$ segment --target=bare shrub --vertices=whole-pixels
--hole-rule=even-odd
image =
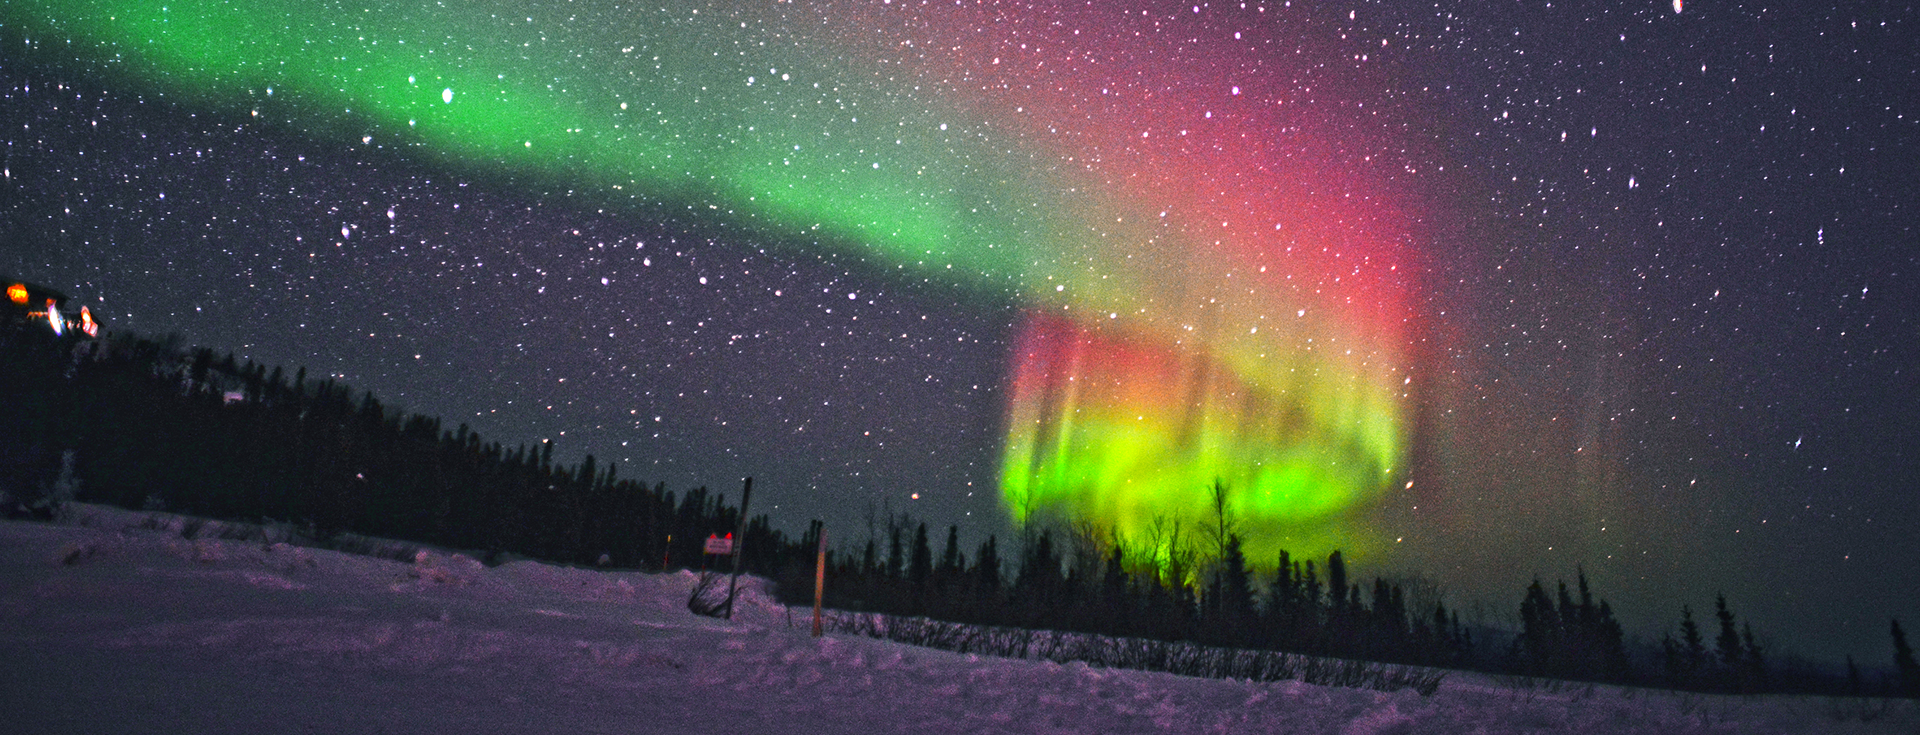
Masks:
[[[687,602],[688,609],[696,614],[709,617],[721,617],[724,613],[727,601],[726,586],[722,583],[727,579],[726,575],[712,572],[702,572],[696,582]]]
[[[974,625],[884,614],[826,611],[823,625],[831,631],[969,654],[1069,663],[1076,660],[1095,667],[1166,672],[1194,677],[1240,679],[1259,682],[1298,680],[1311,684],[1389,691],[1411,689],[1426,697],[1438,690],[1448,671],[1423,667],[1313,657],[1277,651],[1223,648],[1190,643],[1056,631]]]

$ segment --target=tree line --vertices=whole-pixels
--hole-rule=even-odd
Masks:
[[[1460,667],[1475,663],[1473,636],[1441,602],[1413,603],[1402,584],[1376,578],[1370,586],[1350,580],[1340,553],[1334,552],[1323,567],[1280,553],[1272,575],[1255,574],[1236,536],[1225,539],[1226,558],[1202,576],[1163,565],[1084,525],[1034,529],[1003,557],[998,537],[988,536],[970,556],[960,548],[958,526],[949,526],[937,555],[927,526],[901,514],[885,519],[884,528],[854,553],[830,554],[825,597],[833,607],[986,625],[1057,630],[1241,648],[1256,648],[1388,662]],[[778,577],[780,594],[796,604],[811,596],[811,559],[790,563]]]
[[[514,555],[563,563],[659,570],[700,566],[703,539],[740,528],[740,510],[722,494],[698,487],[679,493],[618,474],[589,455],[573,466],[554,462],[552,442],[507,446],[431,417],[397,411],[340,383],[163,341],[118,332],[98,341],[58,337],[40,329],[0,329],[0,432],[0,507],[9,515],[45,515],[66,498],[220,518],[291,524],[319,541],[348,532],[472,550],[489,561]],[[1517,632],[1460,620],[1430,582],[1357,577],[1338,551],[1319,559],[1248,560],[1227,508],[1228,488],[1215,485],[1212,522],[1196,529],[1165,522],[1137,547],[1085,524],[1033,525],[1004,547],[992,536],[967,553],[951,525],[937,554],[930,528],[902,514],[870,519],[866,540],[830,550],[826,600],[831,607],[979,624],[1069,631],[1545,677],[1735,692],[1794,690],[1920,696],[1920,669],[1897,621],[1892,622],[1894,675],[1881,681],[1863,675],[1849,658],[1846,679],[1779,666],[1720,596],[1712,647],[1689,606],[1651,654],[1635,655],[1609,603],[1594,594],[1584,572],[1550,587],[1536,580],[1521,595]],[[743,570],[773,578],[783,599],[810,602],[818,521],[797,539],[775,529],[763,513],[744,524]]]
[[[489,558],[509,554],[560,562],[652,568],[700,563],[702,540],[710,533],[734,533],[741,519],[724,494],[701,487],[679,493],[622,477],[590,455],[574,466],[554,462],[552,442],[511,446],[486,440],[463,424],[449,429],[437,418],[396,411],[331,379],[310,380],[303,368],[294,373],[164,341],[119,334],[98,341],[57,339],[39,329],[1,333],[0,428],[10,439],[0,451],[0,488],[9,492],[14,513],[45,513],[63,495],[71,499],[221,518],[288,523],[321,540],[347,532],[474,550]],[[749,565],[774,570],[777,550],[789,545],[761,516],[745,527]]]

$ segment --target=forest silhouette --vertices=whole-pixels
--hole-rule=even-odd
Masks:
[[[0,325],[0,451],[0,506],[8,516],[51,518],[66,500],[288,526],[316,545],[346,534],[391,538],[469,551],[490,564],[517,556],[567,564],[654,570],[701,567],[705,538],[740,531],[742,571],[771,578],[783,603],[811,604],[819,520],[796,538],[774,528],[767,514],[743,520],[725,495],[700,486],[679,492],[618,474],[589,455],[573,466],[554,462],[552,442],[508,446],[437,418],[390,409],[369,392],[204,349],[118,331],[100,339],[56,335],[16,319]],[[1505,676],[1601,682],[1718,692],[1813,692],[1859,696],[1920,697],[1920,669],[1898,620],[1890,621],[1891,655],[1865,672],[1849,657],[1845,673],[1771,655],[1720,594],[1706,633],[1688,605],[1658,642],[1635,645],[1582,571],[1550,586],[1537,579],[1519,594],[1517,626],[1462,619],[1430,581],[1357,578],[1337,550],[1325,559],[1247,559],[1226,508],[1230,488],[1215,486],[1214,522],[1195,528],[1169,522],[1139,548],[1085,523],[1032,524],[1013,539],[987,538],[970,551],[960,548],[958,526],[937,530],[904,514],[872,513],[865,537],[839,532],[827,558],[825,603],[835,609],[985,626],[1066,632],[1489,672]]]

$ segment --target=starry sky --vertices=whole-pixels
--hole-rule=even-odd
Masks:
[[[1886,618],[1920,616],[1915,359],[1916,55],[1912,9],[1846,10],[1809,5],[1316,2],[1134,3],[979,2],[435,3],[31,0],[0,9],[0,271],[68,290],[113,327],[165,335],[327,375],[509,444],[554,439],[559,457],[617,462],[623,477],[727,491],[755,476],[756,506],[793,531],[815,517],[859,541],[871,512],[904,511],[977,540],[1036,518],[1088,519],[1144,545],[1156,519],[1198,522],[1219,479],[1255,560],[1342,548],[1362,575],[1423,576],[1499,623],[1529,579],[1587,573],[1634,631],[1654,636],[1721,590],[1777,651],[1884,659]]]

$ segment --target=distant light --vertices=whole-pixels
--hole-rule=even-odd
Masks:
[[[450,87],[444,89],[442,93],[442,98],[444,103],[450,104],[454,94]]]
[[[23,284],[16,283],[10,284],[7,288],[7,294],[9,299],[16,304],[26,304],[29,298],[27,290]]]

